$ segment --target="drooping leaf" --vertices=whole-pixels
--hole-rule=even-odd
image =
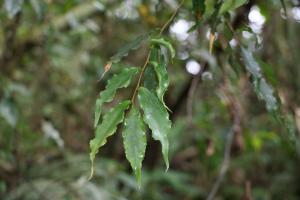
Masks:
[[[153,66],[156,73],[158,79],[158,83],[159,83],[156,89],[156,93],[161,102],[163,103],[166,108],[164,101],[164,95],[167,90],[169,84],[168,73],[166,67],[166,65],[162,62],[160,63],[152,61],[151,63]]]
[[[264,78],[259,78],[261,79],[254,79],[254,87],[257,94],[259,98],[265,101],[266,102],[266,106],[267,110],[271,112],[272,111],[277,110],[278,106],[277,100],[274,96],[273,94],[274,92],[272,87],[268,84]]]
[[[21,9],[23,4],[23,0],[5,0],[4,5],[5,8],[8,14],[9,18],[13,18]]]
[[[155,78],[154,77],[150,77],[153,79],[151,84],[152,84],[153,87],[155,84],[155,89],[151,88],[150,91],[155,91],[158,97],[165,106],[164,99],[164,95],[167,90],[169,83],[169,81],[167,69],[167,64],[164,57],[161,53],[161,52],[160,48],[156,47],[152,47],[151,49],[151,53],[150,62],[149,61],[150,66],[148,67],[153,67]],[[156,81],[157,79],[158,83]],[[146,84],[148,82],[147,80]],[[146,88],[148,88],[147,85]]]
[[[169,50],[171,58],[174,59],[175,55],[175,50],[170,42],[167,41],[163,38],[157,38],[159,39],[152,38],[150,42],[151,42],[151,44],[157,45],[161,45],[165,47]]]
[[[241,47],[241,52],[243,59],[243,60],[245,63],[246,68],[254,77],[259,78],[261,77],[261,70],[257,61],[255,60],[251,51],[246,49],[243,47]]]
[[[145,71],[144,80],[144,87],[145,87],[151,91],[151,92],[155,92],[158,86],[158,81],[155,70],[154,69],[153,65],[149,64],[148,65]],[[152,48],[151,50],[150,61],[154,60],[154,61],[158,59],[159,57],[159,49],[157,48]]]
[[[120,73],[113,76],[108,82],[106,87],[104,91],[101,92],[99,97],[96,101],[95,116],[94,126],[95,128],[98,124],[100,119],[102,106],[103,104],[104,103],[112,101],[115,95],[117,89],[127,87],[130,83],[133,76],[138,72],[138,68],[132,68],[127,68],[123,69]]]
[[[220,14],[222,14],[231,10],[233,10],[245,4],[245,2],[246,4],[248,0],[224,0],[224,1],[220,9]]]
[[[113,108],[105,115],[103,120],[102,123],[97,126],[95,134],[95,138],[90,141],[90,159],[92,163],[91,176],[92,178],[93,172],[93,164],[95,157],[98,152],[100,147],[104,145],[106,142],[108,137],[114,134],[117,128],[117,125],[123,121],[124,117],[124,113],[130,104],[130,101],[124,101]]]
[[[262,74],[261,69],[258,62],[255,59],[252,52],[248,50],[243,47],[241,47],[241,53],[247,70],[253,77],[253,83],[257,96],[264,101],[265,101],[267,110],[270,112],[272,111],[276,111],[278,107],[278,103],[276,98],[273,93],[274,93],[273,89],[266,81]]]
[[[125,125],[123,133],[123,137],[125,152],[127,160],[130,162],[131,166],[134,171],[139,187],[141,184],[141,174],[142,162],[144,158],[146,147],[146,137],[144,125],[139,112],[133,105],[130,112],[129,112],[128,116],[125,120],[124,126]]]
[[[169,120],[169,116],[167,111],[164,107],[164,106],[155,94],[154,94],[147,89],[143,87],[142,86],[139,90],[138,97],[140,105],[144,113],[143,118],[144,120],[152,131],[152,137],[156,140],[160,141],[160,142],[162,146],[162,151],[163,157],[167,168],[168,170],[169,165],[168,156],[169,146],[168,135],[171,129],[171,121]]]
[[[133,50],[138,48],[144,40],[148,39],[149,35],[150,34],[146,34],[138,37],[134,40],[127,44],[123,47],[113,56],[110,59],[112,63],[116,63],[120,61],[123,58],[121,57],[127,56],[130,50]]]

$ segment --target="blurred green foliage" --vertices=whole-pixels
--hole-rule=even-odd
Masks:
[[[88,182],[90,167],[89,155],[89,141],[94,135],[94,103],[99,93],[113,75],[128,66],[142,66],[147,53],[147,47],[144,43],[137,50],[133,50],[119,63],[115,63],[100,82],[97,81],[104,71],[104,67],[111,57],[128,42],[162,27],[174,12],[179,2],[172,0],[65,0],[5,0],[0,2],[0,186],[0,199],[10,200],[19,199],[136,199],[159,200],[206,199],[219,175],[230,130],[234,128],[235,132],[230,150],[231,156],[228,169],[214,199],[300,199],[299,149],[297,145],[300,131],[300,43],[299,39],[300,25],[300,2],[296,0],[291,1],[269,0],[263,1],[251,0],[239,8],[236,3],[231,10],[223,5],[221,18],[216,11],[218,1],[208,0],[198,9],[194,9],[192,1],[186,1],[164,35],[176,49],[175,61],[168,67],[170,86],[165,96],[166,105],[171,109],[170,115],[173,125],[169,138],[170,148],[170,169],[166,173],[160,151],[160,145],[147,134],[148,143],[143,167],[142,186],[138,188],[121,144],[122,135],[116,134],[108,140],[95,164],[95,177]],[[251,50],[252,57],[259,66],[264,79],[274,91],[273,95],[279,103],[279,117],[267,111],[265,103],[256,96],[255,78],[247,70],[237,43]],[[122,99],[131,97],[134,85],[120,90],[113,101],[102,108],[106,111],[116,105]],[[201,65],[200,72],[194,74],[187,66],[192,60]],[[213,54],[209,54],[209,35],[216,30]],[[226,22],[230,23],[235,33],[227,26]]]

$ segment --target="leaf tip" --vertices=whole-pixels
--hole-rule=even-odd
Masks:
[[[104,71],[101,76],[98,80],[98,82],[102,80],[105,75],[110,69],[112,65],[112,61],[108,62],[104,67]]]

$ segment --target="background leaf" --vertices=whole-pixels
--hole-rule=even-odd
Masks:
[[[138,37],[134,40],[127,44],[123,47],[113,56],[110,59],[112,63],[116,63],[120,61],[123,58],[121,57],[127,56],[130,50],[137,49],[141,44],[144,40],[148,39],[149,35],[150,34],[146,34]]]
[[[158,86],[158,79],[156,73],[152,64],[148,63],[148,65],[145,71],[144,80],[144,87],[145,87],[151,91],[151,92],[155,92]],[[158,48],[151,48],[151,50],[150,61],[154,61],[158,60],[158,59],[160,55],[160,49]]]
[[[224,0],[224,2],[221,7],[220,10],[220,14],[222,14],[231,10],[233,10],[245,4],[245,2],[246,4],[248,0]]]
[[[4,1],[5,6],[4,6],[8,14],[9,18],[13,18],[21,9],[23,4],[23,0],[5,0],[5,3]]]
[[[257,94],[259,98],[265,101],[267,110],[270,111],[276,111],[278,107],[278,103],[276,98],[273,94],[273,89],[266,81],[262,74],[261,69],[258,62],[255,59],[252,52],[248,50],[243,47],[241,47],[241,51],[245,65],[247,70],[253,77],[253,82],[256,94]]]
[[[125,125],[124,130],[122,134],[123,136],[125,152],[127,160],[130,162],[131,166],[135,173],[137,181],[139,186],[141,185],[141,174],[142,162],[144,158],[146,147],[146,141],[145,128],[139,112],[133,105],[126,119],[124,125]]]
[[[168,169],[169,165],[168,156],[169,146],[168,135],[171,129],[171,121],[169,120],[169,116],[167,111],[164,107],[164,106],[156,96],[147,89],[143,87],[142,86],[139,90],[138,97],[140,105],[144,113],[143,117],[145,122],[147,123],[149,127],[152,131],[152,135],[154,139],[160,141],[160,142],[162,146],[162,152],[167,169]]]

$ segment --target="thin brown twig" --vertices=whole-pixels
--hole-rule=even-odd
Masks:
[[[143,75],[147,65],[150,59],[151,52],[149,51],[151,50],[149,50],[146,60],[142,68],[142,71],[140,73],[137,84],[136,86],[131,100],[132,104],[134,104],[134,102],[138,88],[139,88],[141,81]]]
[[[141,81],[146,68],[148,63],[150,59],[151,53],[150,49],[148,53],[148,54],[139,76],[138,81],[133,93],[131,100],[131,101],[133,105],[136,97],[136,95],[137,91],[140,86]],[[159,35],[160,37],[166,29],[174,19],[177,14],[179,10],[182,6],[184,4],[185,0],[182,0],[172,15],[168,20],[163,26],[160,30]]]
[[[182,6],[184,4],[185,0],[182,0],[172,15],[169,19],[163,26],[160,31],[159,35],[161,35],[170,24],[173,20],[177,14],[179,10]]]
[[[222,182],[227,171],[229,167],[230,160],[231,148],[233,142],[234,136],[234,127],[232,127],[228,134],[227,139],[227,141],[225,147],[224,157],[223,162],[220,169],[219,174],[214,184],[212,189],[209,194],[207,198],[207,200],[213,200]]]
[[[190,88],[188,92],[188,96],[186,108],[187,112],[188,120],[191,124],[192,121],[193,113],[193,104],[194,96],[196,92],[197,87],[200,81],[200,76],[202,75],[197,75],[197,76],[193,78]],[[202,74],[201,72],[198,73]]]

